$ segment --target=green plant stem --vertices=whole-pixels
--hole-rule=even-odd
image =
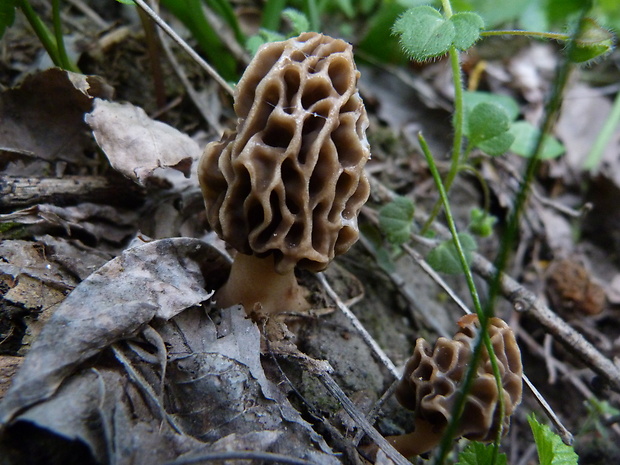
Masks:
[[[486,213],[490,213],[490,192],[488,184],[481,173],[471,165],[462,165],[459,167],[459,171],[467,172],[472,174],[478,181],[482,190],[483,198],[483,208]]]
[[[59,57],[57,45],[54,37],[45,24],[41,20],[27,0],[20,0],[18,5],[45,49],[55,65],[61,67],[62,65]]]
[[[75,72],[81,72],[68,56],[63,38],[61,17],[60,16],[60,0],[52,0],[52,19],[58,54],[60,65],[63,69]]]
[[[499,451],[499,441],[502,435],[503,418],[505,413],[505,407],[502,393],[503,389],[499,367],[488,332],[488,321],[492,314],[492,307],[483,312],[481,303],[473,277],[459,238],[455,222],[452,216],[447,193],[427,143],[420,132],[418,139],[439,193],[448,225],[459,260],[463,269],[476,313],[480,323],[480,336],[475,345],[474,352],[458,397],[452,410],[452,418],[441,441],[440,450],[434,464],[443,464],[450,447],[463,411],[468,393],[471,389],[481,355],[482,346],[486,346],[499,395],[498,396],[500,419],[500,426],[495,443],[492,465],[496,462]]]
[[[313,31],[319,31],[320,27],[320,18],[319,11],[317,5],[316,0],[305,0],[306,8],[306,12],[310,25],[310,29]]]
[[[279,30],[280,23],[281,19],[281,14],[286,4],[286,0],[267,0],[267,1],[263,9],[263,13],[261,23],[261,27],[268,30],[275,31]]]
[[[480,35],[484,37],[495,36],[522,36],[562,41],[566,41],[570,39],[570,35],[566,34],[545,32],[530,31],[518,30],[498,30],[494,31],[482,31]]]
[[[450,1],[448,0],[442,0],[441,2],[444,10],[444,15],[446,19],[449,19],[453,14],[453,13]]]
[[[603,156],[607,144],[613,133],[619,125],[620,121],[620,91],[616,95],[614,103],[610,114],[598,135],[596,140],[582,167],[586,170],[593,170],[600,162]]]
[[[453,85],[455,90],[454,103],[454,134],[452,152],[450,167],[445,179],[444,183],[446,191],[449,191],[458,172],[461,161],[461,157],[463,141],[464,107],[463,82],[458,51],[455,46],[450,46],[449,55],[453,79]],[[426,233],[441,210],[442,205],[441,200],[438,200],[433,207],[431,213],[422,228],[421,234]]]

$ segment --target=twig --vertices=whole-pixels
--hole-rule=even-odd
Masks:
[[[400,378],[400,373],[394,364],[376,342],[353,313],[342,301],[329,284],[323,273],[316,273],[319,281],[329,296],[335,302],[337,306],[349,320],[356,330],[359,332],[363,339],[370,347],[377,357],[396,379]]]
[[[245,450],[243,451],[232,451],[212,452],[200,454],[190,457],[181,458],[164,463],[164,465],[186,465],[199,464],[205,462],[239,460],[255,460],[267,463],[274,463],[290,465],[320,465],[315,462],[303,459],[270,452]]]
[[[158,26],[162,29],[182,48],[227,92],[232,96],[234,92],[233,88],[220,76],[214,68],[210,65],[199,55],[169,26],[142,0],[135,0],[135,3],[148,15],[155,21]]]
[[[569,325],[550,309],[532,293],[506,274],[502,273],[500,281],[500,291],[513,305],[515,310],[525,312],[534,318],[551,334],[584,362],[589,367],[602,377],[607,380],[614,389],[620,392],[620,368],[602,354],[577,331]],[[495,266],[480,255],[474,253],[472,267],[475,272],[487,280],[492,280],[496,272]]]
[[[370,424],[366,418],[357,408],[328,373],[320,369],[316,374],[328,391],[338,400],[345,410],[351,417],[389,458],[397,465],[411,465],[411,463],[406,459]]]
[[[221,133],[223,129],[219,122],[207,109],[204,100],[194,88],[181,65],[176,58],[168,42],[164,36],[161,29],[158,29],[158,35],[160,42],[168,60],[172,65],[174,71],[184,87],[188,95],[205,120],[216,132]]]

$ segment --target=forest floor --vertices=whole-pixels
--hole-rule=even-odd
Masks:
[[[373,192],[360,217],[361,240],[319,277],[305,272],[300,277],[312,290],[319,308],[293,322],[294,337],[277,325],[261,330],[274,338],[262,343],[254,325],[233,312],[206,318],[195,310],[226,277],[230,250],[209,230],[195,168],[203,147],[236,123],[231,100],[184,52],[175,51],[179,65],[199,95],[192,100],[163,53],[153,66],[140,20],[126,5],[99,6],[89,15],[72,5],[64,13],[70,25],[69,48],[86,79],[55,69],[20,14],[0,43],[0,400],[7,391],[41,329],[74,289],[83,289],[70,303],[76,322],[65,321],[39,362],[20,383],[32,385],[47,365],[62,366],[37,386],[44,394],[28,392],[21,398],[58,399],[53,414],[69,411],[77,418],[43,425],[55,435],[76,438],[69,449],[99,460],[112,454],[105,441],[91,438],[88,430],[73,431],[90,407],[72,410],[55,391],[61,384],[68,394],[85,395],[93,387],[105,384],[110,412],[119,391],[132,398],[134,413],[171,407],[149,403],[141,390],[165,381],[160,371],[130,369],[162,354],[151,347],[161,340],[171,355],[185,330],[189,346],[205,342],[190,329],[203,322],[219,345],[220,377],[231,371],[224,358],[250,370],[240,392],[232,377],[225,400],[199,408],[197,394],[187,393],[182,368],[166,373],[173,387],[160,387],[192,416],[203,410],[227,409],[227,401],[255,407],[236,412],[242,425],[225,416],[182,436],[172,420],[160,437],[177,452],[163,451],[150,422],[139,425],[134,418],[102,415],[102,424],[116,424],[115,443],[153,449],[135,463],[161,463],[195,451],[272,450],[329,464],[334,450],[343,463],[364,463],[355,450],[364,429],[343,403],[345,393],[357,411],[368,413],[395,380],[393,370],[402,369],[418,337],[452,336],[463,310],[447,293],[449,289],[472,308],[464,276],[434,274],[423,260],[435,241],[414,235],[408,244],[395,251],[376,232],[377,211],[396,194],[414,200],[416,226],[423,224],[438,196],[416,136],[422,130],[444,173],[450,152],[452,91],[449,62],[444,59],[414,67],[394,67],[358,57],[360,88],[370,119],[368,134],[372,156],[366,168]],[[620,378],[612,370],[620,371],[620,131],[616,129],[599,164],[591,171],[582,167],[620,89],[620,54],[617,50],[600,63],[573,71],[553,135],[565,145],[564,156],[541,163],[521,223],[518,242],[506,273],[514,281],[504,286],[495,313],[512,326],[522,351],[524,371],[575,439],[575,448],[582,464],[620,464]],[[539,123],[562,50],[558,44],[489,38],[463,57],[467,76],[484,67],[477,89],[511,96],[520,102],[522,119]],[[473,267],[482,296],[488,289],[488,269],[494,259],[527,160],[512,153],[498,157],[474,154],[479,177],[460,174],[449,196],[458,227],[466,228],[472,208],[483,206],[481,180],[490,190],[490,212],[499,218],[492,236],[479,239]],[[512,465],[538,463],[526,416],[532,411],[543,421],[546,415],[527,388],[502,445]],[[68,459],[48,435],[23,427],[0,443],[10,457],[25,457],[16,442],[40,440],[52,460]],[[388,398],[376,417],[375,428],[383,435],[404,433],[411,424],[411,415]],[[126,321],[125,313],[143,300],[169,306],[142,320]],[[374,350],[342,308],[350,309],[389,362]],[[23,403],[0,420],[37,418]],[[276,415],[272,406],[251,399],[258,392],[282,406]],[[242,348],[258,344],[263,348],[262,363]],[[144,142],[155,132],[164,138],[157,147]],[[120,157],[110,157],[107,148],[124,145]],[[144,438],[122,443],[122,431]],[[105,314],[112,320],[92,325],[91,319]],[[139,156],[151,148],[158,153],[146,161]],[[124,334],[133,334],[125,347],[117,344]],[[291,339],[307,360],[288,347]],[[145,331],[125,333],[131,324]],[[187,238],[173,242],[156,242],[168,238]],[[171,272],[175,286],[165,287]],[[329,390],[331,379],[341,390]]]

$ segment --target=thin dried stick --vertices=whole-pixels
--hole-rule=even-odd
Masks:
[[[216,118],[207,110],[204,100],[194,88],[179,62],[174,55],[169,43],[164,36],[162,30],[158,28],[158,36],[168,60],[171,63],[174,70],[190,98],[207,123],[220,134],[223,130],[223,129]]]
[[[601,353],[577,331],[569,325],[532,293],[506,274],[502,273],[500,281],[500,291],[513,305],[515,310],[525,312],[536,320],[571,352],[581,359],[584,363],[603,378],[609,382],[614,389],[620,392],[620,368]],[[495,276],[496,270],[493,264],[479,254],[473,254],[472,269],[485,279],[490,280]]]
[[[135,0],[135,3],[149,16],[153,19],[158,26],[162,29],[184,50],[227,92],[232,96],[234,92],[233,88],[220,76],[214,68],[210,65],[199,55],[169,26],[142,0]]]
[[[368,332],[359,320],[353,313],[344,303],[329,284],[323,273],[316,273],[319,281],[329,296],[335,302],[337,306],[349,320],[356,330],[359,332],[363,339],[370,347],[377,357],[396,379],[400,378],[400,373],[394,364]]]

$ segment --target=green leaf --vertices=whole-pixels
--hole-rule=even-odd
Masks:
[[[411,200],[405,197],[397,196],[390,202],[381,208],[379,212],[379,226],[381,231],[387,238],[390,243],[394,245],[399,245],[408,241],[410,237],[413,223],[414,206]]]
[[[580,32],[578,36],[575,40],[574,46],[569,57],[573,62],[580,63],[585,63],[595,59],[612,51],[614,47],[614,36],[607,30],[602,27],[594,20],[590,18],[585,18],[582,23]]]
[[[528,421],[532,430],[537,448],[540,465],[577,465],[579,458],[572,447],[564,444],[559,436],[551,431],[549,427],[538,422],[533,413],[528,416]]]
[[[470,442],[466,448],[459,454],[459,460],[456,465],[487,465],[493,463],[494,447],[492,444],[487,445],[477,442]],[[503,453],[499,453],[494,465],[507,465],[507,456]]]
[[[290,21],[294,35],[298,35],[302,33],[310,30],[310,24],[308,18],[301,12],[292,8],[288,8],[282,11],[282,15]]]
[[[135,2],[132,0],[115,0],[119,3],[130,5],[135,5]]]
[[[12,26],[15,18],[15,9],[17,5],[17,0],[6,0],[0,3],[0,38],[2,37],[7,27]]]
[[[480,32],[484,27],[484,21],[478,14],[470,12],[455,13],[450,19],[455,29],[455,36],[452,44],[459,50],[466,50],[473,46],[480,38]]]
[[[439,11],[429,6],[421,6],[407,10],[398,18],[393,27],[393,32],[399,35],[401,46],[410,59],[417,61],[423,61],[443,55],[448,51],[455,37],[455,28],[453,23],[445,20]]]
[[[513,142],[514,136],[508,132],[510,128],[510,121],[509,116],[504,108],[494,103],[483,102],[476,105],[469,113],[467,120],[467,125],[465,131],[471,145],[479,148],[486,153],[493,156],[501,155],[508,150]]]
[[[469,230],[474,234],[478,235],[482,237],[487,237],[491,235],[493,231],[493,227],[497,221],[497,218],[484,210],[479,208],[473,208],[470,213],[470,221]]]
[[[428,253],[426,260],[431,267],[437,271],[449,274],[463,274],[462,265],[452,238],[441,243]],[[471,263],[473,253],[477,248],[475,240],[469,233],[459,233],[458,235],[467,265]]]
[[[258,33],[254,35],[249,37],[246,42],[245,46],[252,56],[254,56],[258,50],[259,47],[266,43],[284,40],[285,38],[284,36],[276,32],[264,29],[260,29]]]
[[[467,116],[468,112],[476,106],[477,104],[485,102],[489,103],[493,103],[502,107],[507,111],[510,121],[514,121],[518,116],[520,112],[519,104],[511,97],[504,95],[500,95],[483,91],[464,91],[463,96],[465,111],[465,116]]]
[[[510,148],[511,151],[521,156],[528,158],[532,156],[535,146],[540,135],[540,130],[529,123],[525,121],[518,121],[512,125],[510,132],[514,137],[514,141]],[[543,150],[542,148],[541,159],[552,159],[562,155],[565,151],[564,147],[557,139],[547,134],[544,139]]]

